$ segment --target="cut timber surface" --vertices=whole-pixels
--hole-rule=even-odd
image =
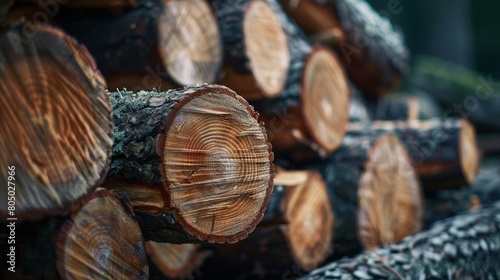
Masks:
[[[386,248],[380,248],[367,252],[352,259],[344,259],[327,265],[312,272],[301,279],[307,280],[350,279],[500,279],[500,256],[500,203],[491,206],[465,213],[452,218],[435,223],[430,229],[405,239],[401,243],[392,245]]]
[[[333,239],[336,245],[335,249],[337,254],[353,253],[361,247],[367,249],[382,245],[392,244],[417,231],[421,225],[423,208],[419,185],[406,150],[402,143],[393,135],[372,135],[368,132],[352,133],[348,132],[340,149],[328,158],[321,167],[324,179],[327,184],[333,210],[335,214],[335,231]]]
[[[378,96],[383,95],[398,84],[401,76],[408,72],[409,53],[404,43],[404,38],[401,32],[392,26],[389,20],[382,17],[363,0],[304,0],[298,1],[280,0],[286,10],[310,36],[312,40],[330,45],[336,50],[347,71],[350,78],[365,95],[372,96]]]
[[[148,279],[149,271],[144,244],[140,229],[135,219],[131,208],[114,195],[102,188],[96,190],[90,198],[83,205],[61,228],[57,240],[57,263],[59,274],[63,279],[77,279],[81,278],[98,279]]]
[[[16,206],[14,215],[18,218],[38,218],[44,215],[59,213],[75,204],[99,185],[108,168],[112,142],[112,126],[111,107],[105,88],[105,82],[97,69],[94,61],[85,48],[61,31],[47,25],[13,25],[0,39],[0,108],[0,152],[0,168],[5,171],[0,173],[2,183],[0,217],[8,216],[7,195],[9,191],[15,192]],[[33,38],[25,38],[24,27],[37,33]]]
[[[218,0],[212,0],[212,5],[217,18],[224,46],[224,57],[226,65],[223,78],[219,82],[233,89],[248,100],[266,97],[274,97],[282,92],[284,87],[290,62],[290,56],[287,44],[287,37],[274,10],[264,0],[228,0],[224,1]]]
[[[386,133],[388,132],[396,134],[407,148],[412,158],[413,165],[422,182],[422,186],[427,189],[459,187],[473,183],[478,170],[479,156],[474,127],[465,119],[451,118],[449,119],[435,119],[424,121],[398,122],[390,122],[376,121],[367,126],[351,125],[350,130],[362,131],[369,130],[375,133]]]
[[[217,23],[207,3],[202,0],[175,0],[171,1],[157,0],[137,0],[137,5],[118,16],[111,15],[105,11],[96,11],[95,15],[91,17],[83,13],[81,15],[68,13],[61,15],[60,22],[65,29],[88,47],[106,78],[111,75],[126,74],[141,74],[145,76],[153,74],[170,81],[175,84],[184,85],[200,84],[215,81],[218,74],[222,59],[222,53],[220,37]],[[133,90],[143,89],[150,90],[146,84],[138,84]]]
[[[257,121],[258,115],[245,100],[226,87],[214,85],[202,85],[164,92],[122,92],[110,93],[115,125],[115,142],[110,174],[118,180],[105,186],[123,194],[131,201],[146,239],[159,242],[181,243],[206,241],[211,242],[235,242],[247,236],[261,219],[272,191],[274,168],[272,163],[273,155],[263,127]]]
[[[311,270],[323,262],[331,251],[334,218],[328,197],[326,186],[319,173],[311,171],[279,171],[275,179],[275,188],[264,218],[255,231],[250,234],[248,238],[235,244],[212,246],[215,255],[207,260],[201,271],[203,275],[219,279],[253,279],[257,278],[276,279],[293,266],[297,266],[305,270]],[[219,273],[223,268],[224,274]]]
[[[146,250],[152,261],[163,275],[169,278],[181,278],[183,279],[192,277],[194,270],[198,268],[206,258],[212,254],[208,251],[203,251],[199,250],[200,246],[199,244],[180,244],[160,243],[149,241],[146,244]],[[154,278],[151,271],[151,277]]]

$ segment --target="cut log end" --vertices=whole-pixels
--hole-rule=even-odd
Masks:
[[[330,252],[330,246],[333,238],[334,216],[328,196],[327,187],[320,174],[313,172],[307,172],[308,177],[306,183],[295,188],[290,188],[285,201],[285,215],[286,219],[289,223],[286,230],[291,250],[292,255],[296,263],[304,270],[310,270],[316,267],[324,261]]]
[[[208,251],[198,251],[200,246],[201,245],[189,244],[181,244],[159,243],[150,241],[145,243],[147,254],[151,257],[152,261],[164,275],[170,278],[188,278],[192,275],[194,270],[201,265],[204,260],[212,254]]]
[[[301,97],[303,104],[302,108],[306,124],[312,135],[320,146],[328,152],[332,152],[339,147],[346,131],[346,124],[349,118],[349,113],[350,91],[345,74],[341,65],[335,55],[326,49],[322,48],[318,48],[310,54],[307,60],[303,77],[303,92]]]
[[[170,205],[176,209],[179,221],[189,232],[200,239],[215,242],[235,242],[246,237],[261,219],[272,190],[274,168],[272,163],[273,155],[262,125],[257,122],[257,115],[246,101],[225,87],[208,87],[200,90],[189,100],[180,104],[165,126],[165,133],[159,141],[163,144],[158,153],[164,155],[162,172],[169,185],[167,189],[170,197]]]
[[[280,94],[284,87],[289,67],[290,59],[286,35],[275,13],[271,7],[263,1],[252,1],[246,11],[244,18],[244,29],[246,50],[250,65],[249,66],[264,96],[269,97],[274,97]]]
[[[84,47],[79,45],[71,38],[58,29],[42,25],[31,25],[29,30],[34,30],[38,35],[18,45],[10,38],[24,38],[22,25],[11,28],[0,40],[0,62],[3,66],[0,70],[0,96],[2,127],[0,131],[0,150],[7,151],[0,158],[0,167],[6,171],[9,165],[15,167],[11,182],[18,186],[16,196],[16,215],[20,218],[37,218],[43,214],[51,214],[71,206],[94,189],[107,171],[112,142],[112,128],[111,107],[105,88],[105,82],[96,67],[95,62]],[[0,177],[6,183],[7,179],[5,171]],[[0,212],[7,213],[5,202]]]
[[[366,249],[394,243],[415,232],[421,227],[422,213],[423,209],[421,196],[417,179],[408,154],[404,146],[394,135],[384,135],[379,137],[371,149],[366,167],[366,172],[362,175],[359,188],[358,233],[362,243]]]
[[[103,189],[97,189],[78,212],[62,226],[57,239],[57,268],[62,279],[75,279],[87,277],[94,279],[105,278],[126,279],[130,278],[139,279],[148,279],[149,271],[143,239],[139,226],[135,220],[130,207],[125,205],[114,195]]]
[[[166,69],[174,81],[181,85],[189,85],[206,83],[210,83],[216,80],[222,61],[222,51],[219,31],[217,23],[208,5],[205,1],[189,1],[176,0],[172,1],[164,1],[165,3],[159,19],[159,31],[160,53]]]
[[[473,126],[470,122],[465,119],[461,120],[460,143],[459,143],[461,167],[462,167],[464,176],[467,184],[472,184],[477,174],[479,166],[479,153],[477,148],[477,144],[475,130]]]

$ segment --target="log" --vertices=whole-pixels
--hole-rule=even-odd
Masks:
[[[208,251],[200,250],[200,244],[180,244],[160,243],[149,241],[145,243],[146,247],[146,251],[155,267],[150,269],[150,279],[165,279],[165,277],[172,279],[185,279],[194,277],[194,271],[203,263],[205,259],[212,254]],[[159,272],[155,273],[157,268]]]
[[[409,54],[404,42],[404,37],[400,30],[396,28],[386,19],[382,17],[369,6],[364,0],[312,0],[298,1],[280,0],[286,11],[310,36],[313,41],[327,44],[336,50],[351,80],[367,96],[372,97],[381,96],[397,86],[402,76],[408,72]]]
[[[264,1],[260,0],[212,0],[211,3],[218,22],[223,44],[225,65],[222,79],[218,83],[228,86],[248,100],[275,97],[283,91],[290,63],[290,55],[287,43],[287,37],[280,23],[278,12]]]
[[[176,85],[190,85],[214,82],[221,66],[222,56],[220,37],[216,21],[207,3],[203,0],[189,1],[137,0],[137,5],[118,16],[105,11],[97,11],[91,16],[86,13],[63,13],[58,19],[60,24],[71,34],[88,47],[105,77],[121,74],[141,74],[145,76],[152,72]],[[142,83],[131,89],[137,91],[141,89],[152,90]]]
[[[261,219],[273,188],[273,154],[262,124],[257,122],[258,115],[245,100],[226,87],[215,85],[203,85],[162,92],[116,92],[110,94],[115,124],[115,140],[109,182],[105,186],[127,197],[131,202],[146,240],[174,243],[213,242],[235,242],[246,237]]]
[[[204,277],[221,279],[253,279],[258,278],[275,279],[290,267],[296,264],[307,271],[316,267],[324,261],[330,252],[330,248],[334,218],[328,197],[325,183],[317,172],[309,171],[287,172],[278,172],[274,182],[276,186],[264,218],[255,231],[246,239],[231,245],[224,245],[208,246],[214,253],[213,257],[209,258],[201,268],[201,273]],[[223,268],[224,274],[220,273]]]
[[[479,156],[474,127],[465,119],[452,118],[448,119],[442,119],[436,118],[432,120],[408,122],[388,122],[378,121],[372,122],[369,126],[369,130],[375,133],[395,133],[402,141],[408,150],[411,156],[413,165],[422,183],[422,186],[428,190],[443,188],[450,188],[463,186],[473,183],[477,173],[479,162]],[[368,128],[363,125],[351,125],[350,130],[363,131]]]
[[[112,126],[111,107],[105,88],[105,82],[97,69],[94,61],[84,46],[78,44],[61,30],[44,25],[26,23],[12,26],[0,38],[0,107],[3,108],[0,113],[0,150],[4,151],[0,157],[2,189],[0,199],[6,203],[0,204],[0,217],[12,216],[18,219],[37,219],[47,215],[59,214],[72,207],[99,185],[108,170],[112,143]],[[7,204],[9,191],[15,195],[15,210],[11,212]],[[37,35],[29,37],[25,30],[29,30]]]
[[[500,275],[500,259],[498,255],[500,251],[500,204],[498,204],[469,212],[463,213],[455,217],[436,223],[428,230],[404,239],[401,243],[367,252],[351,259],[344,259],[327,265],[312,272],[301,279],[439,279],[498,279]]]
[[[366,123],[370,122],[372,118],[367,106],[367,104],[364,99],[360,92],[353,86],[351,86],[351,99],[349,109],[349,123]]]
[[[498,166],[490,167],[482,166],[474,183],[470,186],[465,186],[455,189],[443,190],[433,193],[427,193],[425,199],[425,206],[424,225],[428,226],[437,221],[454,216],[461,212],[468,210],[477,208],[478,206],[491,204],[500,201],[500,169]]]
[[[334,258],[348,254],[352,255],[362,249],[368,249],[397,242],[420,229],[422,220],[423,205],[419,185],[410,161],[408,153],[404,146],[394,135],[384,134],[375,135],[366,130],[358,132],[348,132],[341,147],[318,166],[327,185],[332,207],[335,213]]]
[[[143,239],[139,226],[136,221],[131,207],[123,202],[116,196],[105,189],[99,188],[92,195],[62,226],[57,236],[57,268],[61,279],[75,279],[83,277],[93,279],[101,278],[106,279],[148,279],[149,271]]]
[[[288,47],[290,54],[290,65],[284,90],[277,97],[252,101],[251,103],[261,115],[261,119],[266,125],[266,129],[272,143],[274,152],[283,157],[290,157],[295,160],[299,160],[304,157],[316,157],[333,152],[341,143],[349,117],[348,113],[350,94],[347,79],[335,53],[323,47],[313,47],[299,28],[282,10],[277,0],[266,0],[276,13],[283,29],[287,35]]]

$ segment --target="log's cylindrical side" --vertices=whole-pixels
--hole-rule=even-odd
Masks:
[[[43,215],[59,213],[74,205],[99,185],[108,170],[112,141],[112,127],[111,106],[105,89],[106,85],[92,58],[85,47],[79,44],[59,29],[43,25],[26,23],[12,26],[0,38],[0,103],[0,115],[0,149],[2,153],[0,160],[2,187],[0,197],[4,203],[0,204],[0,216],[4,217],[9,214],[7,194],[15,194],[15,210],[9,215],[19,218],[38,218]],[[36,36],[28,38],[24,30],[36,31]]]
[[[473,182],[478,170],[479,160],[479,156],[474,127],[467,119],[450,118],[448,119],[434,119],[423,121],[401,122],[390,122],[376,121],[371,123],[369,127],[361,125],[362,126],[351,125],[351,130],[369,130],[375,133],[395,133],[401,140],[408,150],[411,156],[413,165],[417,174],[420,178],[423,187],[428,190],[439,188],[450,188],[473,184]]]
[[[60,277],[64,279],[73,279],[82,277],[97,278],[108,278],[124,279],[128,278],[139,279],[148,279],[149,271],[143,239],[140,228],[135,219],[131,207],[121,202],[119,198],[102,188],[96,190],[93,194],[73,216],[65,222],[59,231],[57,242],[57,266]]]
[[[331,263],[310,273],[301,279],[405,279],[446,279],[451,277],[458,279],[496,279],[500,277],[500,259],[498,255],[500,251],[500,204],[493,205],[461,214],[456,216],[436,223],[429,229],[407,238],[400,243],[372,250],[351,259],[344,259],[340,261]]]
[[[214,85],[202,85],[164,92],[118,92],[110,94],[113,107],[113,115],[115,119],[115,142],[110,174],[129,180],[141,181],[158,189],[149,191],[161,194],[164,204],[146,202],[142,208],[139,202],[135,208],[145,236],[153,241],[179,243],[203,241],[214,242],[235,242],[246,237],[262,218],[272,190],[274,173],[273,154],[263,127],[257,122],[258,115],[245,100],[226,87]],[[135,200],[136,192],[131,192],[127,195],[131,201]]]
[[[286,35],[279,21],[275,11],[264,0],[251,0],[223,1],[217,0],[211,2],[218,21],[224,48],[224,55],[226,66],[223,77],[219,82],[233,89],[247,99],[272,98],[279,94],[283,91],[290,62],[290,58]]]
[[[350,78],[363,93],[368,96],[381,96],[397,85],[400,79],[408,70],[409,54],[404,42],[404,38],[401,32],[392,26],[390,22],[379,15],[364,1],[354,0],[309,0],[296,2],[284,0],[280,0],[286,10],[310,36],[313,41],[325,43],[333,47],[337,52]]]
[[[326,160],[322,168],[322,173],[328,186],[331,202],[335,215],[335,226],[334,240],[338,256],[347,253],[353,253],[362,248],[371,248],[382,245],[394,243],[417,231],[421,226],[423,206],[419,186],[412,167],[406,150],[396,137],[392,135],[375,135],[362,132],[358,133],[348,133],[340,149]]]
[[[120,15],[113,15],[103,10],[94,11],[93,16],[74,14],[68,12],[61,15],[59,21],[65,29],[88,47],[106,78],[114,78],[113,84],[120,84],[116,79],[122,79],[126,83],[127,75],[140,74],[146,78],[132,89],[136,90],[141,89],[151,90],[152,85],[158,88],[159,84],[167,85],[161,80],[166,80],[171,83],[181,85],[190,85],[214,82],[220,70],[222,59],[222,52],[220,36],[217,23],[207,3],[203,0],[191,1],[137,0],[137,4]]]
[[[150,257],[152,262],[159,271],[158,275],[152,275],[155,271],[154,268],[150,269],[150,274],[153,279],[160,277],[160,273],[169,278],[176,279],[183,279],[192,277],[195,270],[202,264],[205,259],[211,255],[211,252],[205,250],[200,250],[200,244],[182,244],[160,243],[149,241],[145,243],[147,253]]]

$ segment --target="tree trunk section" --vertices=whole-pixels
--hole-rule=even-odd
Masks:
[[[333,0],[322,1],[318,0],[292,1],[280,0],[288,14],[308,33],[313,41],[327,44],[336,50],[350,78],[366,96],[374,97],[383,95],[398,85],[401,76],[408,72],[409,54],[404,42],[404,38],[401,32],[392,26],[388,20],[382,17],[369,6],[365,1]]]
[[[81,209],[74,213],[70,219],[65,222],[59,231],[57,242],[57,266],[59,274],[62,279],[75,279],[83,276],[93,279],[100,278],[131,279],[148,279],[149,271],[143,239],[139,226],[136,221],[131,207],[121,201],[118,197],[104,189],[100,188],[84,203]]]
[[[473,183],[477,173],[479,162],[479,156],[474,127],[465,119],[451,118],[449,119],[435,119],[424,121],[402,122],[389,122],[377,121],[368,125],[370,131],[377,133],[394,133],[399,137],[408,150],[412,159],[412,163],[421,181],[424,188],[429,190],[434,189],[459,187]],[[369,129],[366,126],[362,126],[351,125],[351,130],[361,131]]]
[[[121,74],[141,74],[146,76],[152,73],[177,85],[190,85],[214,82],[218,75],[222,59],[221,41],[216,21],[207,3],[203,0],[189,1],[137,0],[136,5],[121,15],[113,15],[105,10],[95,10],[91,16],[82,11],[70,12],[63,13],[58,19],[62,26],[71,34],[88,47],[105,77]],[[152,90],[144,84],[138,84],[133,90],[145,89]]]
[[[279,20],[280,15],[275,14],[283,11],[274,9],[263,0],[239,0],[235,1],[229,0],[225,1],[213,0],[211,3],[218,22],[224,48],[224,58],[226,65],[223,78],[219,82],[231,88],[236,91],[248,100],[266,97],[271,98],[277,96],[283,91],[290,62],[290,56],[287,43],[287,38]]]
[[[397,242],[420,229],[423,209],[420,189],[406,149],[394,135],[374,135],[369,132],[362,132],[356,133],[348,132],[340,149],[325,160],[320,167],[324,179],[327,184],[332,207],[335,214],[334,257],[356,253],[362,248],[368,249]]]
[[[274,279],[278,278],[291,267],[296,265],[306,270],[311,270],[323,262],[329,254],[330,250],[334,216],[329,201],[326,186],[318,173],[311,171],[282,171],[277,174],[275,181],[276,187],[262,223],[257,228],[248,238],[232,245],[225,245],[209,246],[209,249],[214,251],[214,256],[208,259],[201,269],[201,274],[205,277],[211,278],[238,279],[253,279],[257,278]],[[223,268],[224,274],[219,273]]]
[[[400,243],[370,251],[351,259],[345,259],[327,265],[312,272],[301,279],[434,279],[498,279],[500,275],[500,259],[498,255],[500,251],[500,203],[495,205],[464,213],[452,218],[435,223],[430,229],[405,239]]]
[[[111,107],[105,88],[105,82],[97,69],[94,61],[86,49],[60,30],[44,25],[26,23],[12,26],[0,38],[0,105],[1,109],[0,150],[4,151],[0,157],[2,188],[0,199],[5,202],[0,205],[0,216],[4,218],[8,216],[20,219],[37,219],[47,215],[59,214],[77,203],[99,185],[108,170],[112,143],[112,126]],[[9,211],[7,204],[9,191],[15,194],[15,211]],[[31,30],[37,34],[33,37],[28,36],[25,30]]]
[[[117,92],[110,95],[115,123],[115,141],[109,181],[105,186],[125,195],[131,202],[146,240],[175,243],[210,242],[235,242],[246,237],[261,219],[273,188],[273,154],[262,125],[257,122],[257,114],[245,100],[226,87],[214,85],[202,85],[164,92]]]

